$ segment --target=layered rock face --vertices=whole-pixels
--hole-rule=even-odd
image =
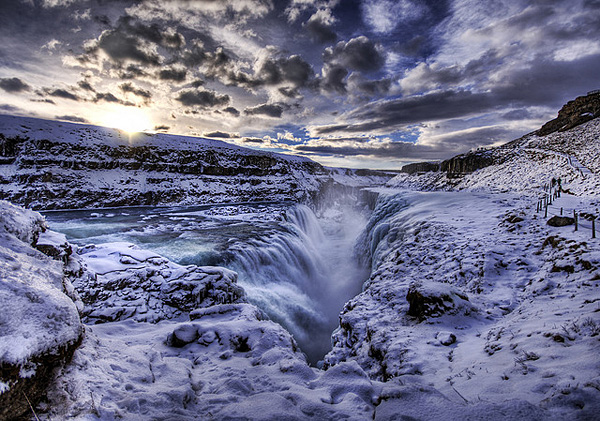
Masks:
[[[600,91],[594,91],[585,96],[580,96],[574,100],[570,101],[562,107],[558,114],[557,118],[550,121],[543,125],[536,133],[540,137],[558,131],[564,131],[586,122],[592,119],[600,116]]]
[[[319,200],[319,194],[325,184],[340,185],[332,171],[309,159],[251,150],[220,141],[162,134],[129,134],[113,129],[0,115],[0,198],[34,209],[54,209],[146,205],[193,204],[257,201],[263,200],[276,201],[289,200],[306,203],[313,203]],[[352,171],[352,178],[370,178],[380,176]]]

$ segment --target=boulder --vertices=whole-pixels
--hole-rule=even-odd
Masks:
[[[438,317],[447,314],[456,314],[462,311],[464,314],[468,314],[475,309],[469,302],[467,295],[448,284],[433,282],[425,284],[415,283],[410,285],[406,298],[409,303],[408,315],[423,320],[429,317]]]
[[[562,216],[554,216],[547,221],[547,225],[549,225],[555,227],[561,227],[571,225],[573,225],[575,222],[574,218]]]

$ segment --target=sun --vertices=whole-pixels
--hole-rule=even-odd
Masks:
[[[143,110],[136,108],[123,107],[118,109],[112,110],[104,115],[101,120],[101,124],[106,127],[115,128],[130,133],[134,133],[152,130],[153,126],[151,119]]]

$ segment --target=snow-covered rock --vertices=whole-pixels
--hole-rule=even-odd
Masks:
[[[28,400],[34,404],[38,402],[51,378],[52,370],[68,361],[82,338],[83,330],[76,305],[69,295],[73,295],[73,290],[65,273],[63,261],[54,259],[35,249],[36,243],[47,234],[44,218],[38,213],[19,208],[4,201],[0,201],[0,309],[0,415],[0,419],[10,419],[18,416],[29,410]]]
[[[161,256],[128,243],[105,243],[107,244],[85,246],[77,251],[89,271],[74,282],[85,305],[83,315],[85,323],[99,323],[130,319],[138,321],[156,322],[163,319],[171,319],[188,313],[198,308],[218,304],[244,302],[244,291],[237,284],[237,274],[224,268],[213,267],[181,266]]]

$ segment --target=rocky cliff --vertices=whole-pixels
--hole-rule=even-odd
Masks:
[[[194,204],[272,200],[289,200],[307,203],[318,202],[322,186],[326,184],[341,184],[333,179],[332,171],[309,159],[247,149],[220,141],[162,134],[143,134],[129,135],[121,131],[99,127],[8,116],[0,116],[0,198],[35,209],[52,209],[146,205]],[[357,173],[353,171],[349,178],[369,180],[383,176],[380,181],[386,181],[390,176]]]
[[[558,114],[557,118],[550,121],[543,125],[536,133],[538,136],[544,136],[557,131],[565,131],[600,116],[600,91],[592,91],[585,96],[581,96],[569,102],[562,107]]]

